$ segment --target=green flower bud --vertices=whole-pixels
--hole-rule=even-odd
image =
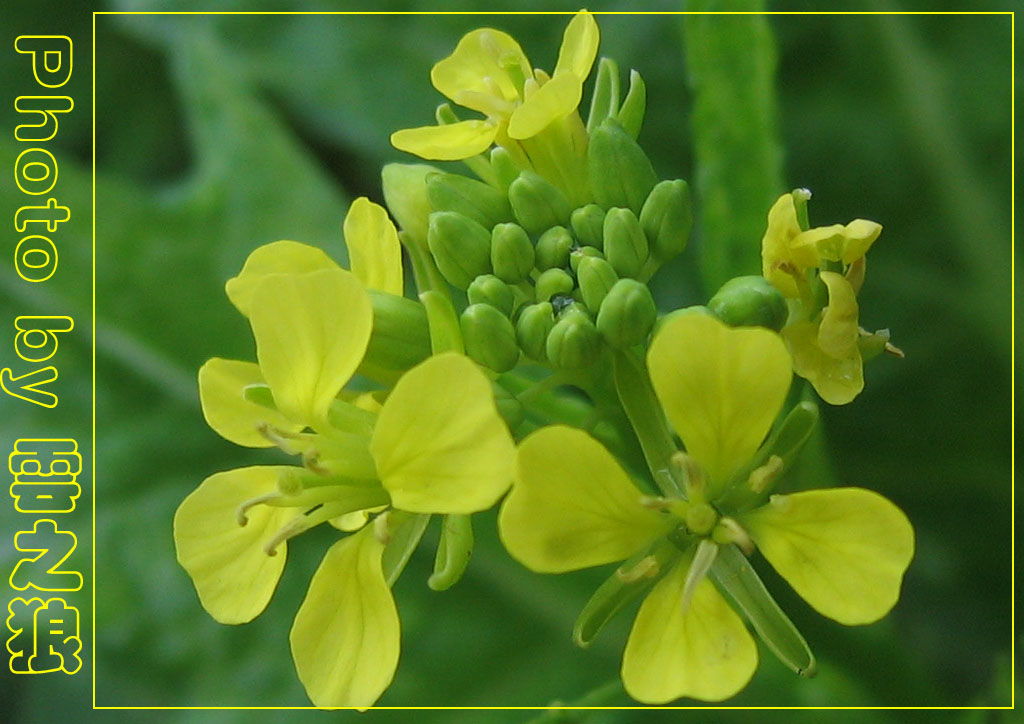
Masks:
[[[490,156],[491,167],[498,182],[506,191],[511,184],[518,176],[521,169],[516,165],[508,151],[501,146],[497,146],[492,149]]]
[[[603,228],[605,216],[605,211],[594,203],[573,210],[570,221],[572,229],[581,244],[598,249],[603,249]]]
[[[657,319],[653,331],[652,336],[656,336],[664,325],[671,320],[675,318],[692,314],[698,314],[711,315],[710,311],[706,306],[700,305],[695,305],[678,309],[668,313]]]
[[[565,312],[552,329],[547,339],[546,350],[548,359],[554,367],[565,369],[579,369],[588,366],[596,361],[601,351],[601,337],[593,323],[585,313],[574,308]]]
[[[375,290],[368,290],[373,309],[374,319],[370,340],[358,372],[383,383],[393,382],[403,373],[428,357],[432,351],[426,312],[422,304],[406,298]]]
[[[582,260],[586,258],[594,258],[604,260],[605,258],[604,254],[596,248],[588,246],[583,246],[575,249],[571,252],[569,261],[572,272],[578,274],[578,267]]]
[[[530,234],[538,234],[551,227],[567,223],[571,213],[571,206],[562,191],[534,172],[524,170],[509,188],[509,199],[516,219]]]
[[[620,279],[612,288],[604,299],[597,317],[597,329],[609,344],[616,348],[623,349],[645,342],[657,318],[657,310],[652,296],[647,286],[633,279]]]
[[[638,215],[645,200],[657,182],[657,177],[650,161],[637,143],[614,118],[607,118],[591,135],[588,151],[588,172],[596,203],[603,208],[626,207]]]
[[[486,304],[495,308],[506,316],[511,316],[515,299],[511,287],[494,275],[482,275],[473,280],[467,290],[469,304]]]
[[[512,217],[511,208],[506,197],[496,189],[480,181],[456,174],[440,173],[427,178],[427,197],[434,211],[453,211],[473,220],[488,229],[499,223],[510,221]]]
[[[598,314],[601,305],[606,296],[619,279],[611,265],[605,260],[600,258],[587,256],[581,259],[578,266],[577,273],[578,283],[584,303],[593,314]]]
[[[515,331],[509,319],[496,309],[488,304],[472,304],[461,314],[460,323],[466,354],[477,363],[498,372],[504,372],[513,368],[518,361],[519,353]]]
[[[544,271],[536,281],[535,293],[538,301],[548,301],[556,295],[570,295],[576,285],[573,279],[564,269],[557,268]]]
[[[785,298],[777,288],[761,276],[744,276],[734,278],[724,283],[709,302],[708,307],[713,314],[730,326],[760,326],[779,331],[785,324],[789,311]]]
[[[626,96],[616,116],[626,133],[636,140],[641,129],[646,109],[646,87],[641,75],[635,70],[630,70],[630,86]]]
[[[490,232],[478,223],[460,214],[453,212],[432,212],[430,216],[427,236],[429,248],[441,272],[448,281],[460,289],[465,290],[476,277],[491,272],[490,257]]]
[[[426,247],[427,241],[429,216],[432,210],[427,198],[426,187],[427,176],[441,172],[437,168],[424,164],[408,164],[392,163],[384,166],[381,173],[383,193],[386,205],[391,215],[408,240],[422,247]]]
[[[563,268],[568,266],[570,252],[574,243],[573,237],[565,227],[559,226],[554,226],[545,231],[538,240],[536,248],[536,266],[538,270],[543,270],[555,268]]]
[[[532,242],[523,228],[513,223],[497,224],[492,230],[491,241],[491,262],[495,275],[509,284],[516,284],[527,278],[535,263],[535,252]]]
[[[555,323],[552,304],[547,301],[527,306],[521,312],[516,327],[516,337],[520,347],[526,355],[535,360],[540,361],[546,361],[546,341]]]
[[[637,274],[648,257],[648,243],[636,215],[628,208],[610,208],[606,214],[604,224],[605,254],[608,261],[620,277],[631,277]]]
[[[692,213],[687,183],[682,180],[666,180],[657,184],[647,198],[639,217],[641,226],[649,242],[652,256],[659,261],[664,262],[681,253],[686,248],[692,224]]]

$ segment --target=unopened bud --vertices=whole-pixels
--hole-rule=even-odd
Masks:
[[[587,246],[583,246],[575,249],[571,252],[569,261],[571,270],[574,274],[578,274],[579,265],[584,258],[595,258],[605,260],[603,253],[594,247]]]
[[[574,242],[573,237],[565,227],[559,226],[554,226],[545,231],[538,240],[536,248],[536,266],[538,270],[545,270],[555,268],[564,268],[568,266],[570,252]]]
[[[459,213],[489,229],[499,223],[511,221],[512,217],[511,208],[506,197],[496,189],[480,181],[456,174],[440,173],[427,178],[427,197],[434,211],[450,211]]]
[[[496,372],[504,372],[514,368],[520,356],[514,329],[509,319],[496,309],[488,304],[472,304],[460,316],[460,326],[467,355],[476,362]]]
[[[626,133],[634,139],[638,137],[644,118],[646,107],[646,89],[645,84],[639,72],[635,70],[630,70],[630,86],[626,96],[616,116]]]
[[[491,263],[496,276],[508,283],[515,284],[526,279],[535,264],[535,250],[525,230],[514,223],[497,224],[492,230],[491,243]]]
[[[596,362],[601,350],[601,338],[594,324],[584,312],[573,309],[565,312],[552,329],[548,337],[546,347],[547,356],[554,367],[565,369],[580,369]]]
[[[588,151],[588,171],[596,203],[603,208],[622,207],[631,209],[635,214],[639,214],[645,200],[657,182],[657,177],[650,161],[637,143],[614,118],[607,118],[591,135]]]
[[[497,181],[506,191],[511,184],[518,176],[521,169],[516,165],[508,151],[501,146],[497,146],[492,149],[490,156],[491,168],[495,175]]]
[[[789,311],[785,298],[777,288],[761,276],[745,276],[734,278],[726,282],[716,293],[708,303],[708,309],[729,326],[759,326],[778,331],[785,325]]]
[[[486,304],[495,308],[507,317],[511,315],[515,301],[512,288],[494,275],[482,275],[473,280],[467,290],[468,299],[471,305]]]
[[[605,215],[605,210],[593,203],[573,210],[570,221],[572,229],[581,244],[598,249],[603,249],[603,230]]]
[[[564,269],[556,268],[544,271],[538,278],[536,282],[535,292],[538,301],[548,301],[556,295],[570,295],[576,285],[572,278]]]
[[[526,355],[537,361],[547,361],[546,347],[547,339],[555,324],[553,308],[550,302],[542,302],[527,306],[521,312],[516,325],[516,337],[520,347]]]
[[[614,270],[606,260],[595,257],[586,256],[581,258],[577,270],[577,278],[583,301],[592,314],[598,314],[604,299],[619,279]]]
[[[649,242],[652,256],[662,263],[683,252],[687,245],[692,224],[692,214],[689,191],[686,182],[682,180],[666,180],[657,184],[646,199],[639,217],[640,223]]]
[[[523,171],[509,187],[509,199],[516,219],[530,234],[539,234],[550,227],[565,224],[569,221],[571,206],[562,191],[533,171]]]
[[[432,351],[426,313],[422,304],[412,300],[376,290],[370,290],[369,294],[373,309],[373,326],[369,343],[359,369],[360,373],[380,382],[387,383],[395,381],[402,374],[428,357]]]
[[[620,279],[612,287],[601,304],[597,319],[597,328],[608,343],[615,348],[623,349],[645,342],[657,318],[657,310],[652,296],[646,285],[631,279]]]
[[[491,233],[478,223],[460,214],[453,212],[435,212],[430,214],[430,221],[427,235],[429,248],[441,272],[449,282],[460,289],[465,290],[476,276],[491,273],[490,256]]]
[[[604,224],[604,253],[609,263],[620,277],[631,277],[637,274],[648,257],[648,246],[647,241],[636,215],[629,208],[610,208],[606,214]]]

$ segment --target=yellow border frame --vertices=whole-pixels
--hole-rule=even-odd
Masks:
[[[573,10],[533,11],[412,11],[404,12],[382,11],[311,11],[289,10],[271,11],[217,10],[147,11],[109,10],[92,13],[92,239],[92,575],[92,711],[250,710],[254,711],[305,710],[322,711],[313,707],[96,707],[96,15],[572,15]],[[876,10],[851,11],[837,10],[807,11],[801,10],[697,12],[641,11],[618,10],[614,11],[594,11],[594,15],[1010,15],[1010,247],[1011,269],[1010,275],[1011,311],[1010,338],[1012,359],[1016,359],[1016,204],[1016,154],[1016,16],[1014,11],[939,11],[928,10],[899,12]],[[994,711],[1015,709],[1016,693],[1016,584],[1014,567],[1016,559],[1016,456],[1014,450],[1016,436],[1016,371],[1012,363],[1010,373],[1011,432],[1010,461],[1011,466],[1010,567],[1010,707],[658,707],[654,710],[763,710],[767,711],[816,710],[903,710]],[[372,710],[474,711],[479,710],[546,711],[554,707],[371,707]],[[648,707],[566,707],[556,708],[567,710],[629,711],[652,709]]]

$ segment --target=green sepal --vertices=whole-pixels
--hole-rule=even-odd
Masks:
[[[475,277],[491,272],[490,251],[491,232],[477,222],[456,212],[443,211],[430,213],[428,232],[428,245],[440,271],[449,282],[459,289],[465,290]]]
[[[592,314],[598,315],[600,321],[599,311],[604,300],[619,279],[611,265],[605,259],[591,256],[581,257],[576,270],[579,288],[584,302]]]
[[[426,194],[426,179],[441,170],[426,164],[412,164],[390,163],[383,167],[381,173],[382,189],[386,206],[402,232],[400,239],[407,245],[411,243],[426,249],[429,217],[432,210]]]
[[[594,258],[606,261],[604,254],[599,250],[590,246],[583,246],[575,249],[571,252],[569,260],[570,268],[573,273],[578,275],[579,270],[579,266],[583,259],[590,258]]]
[[[812,677],[817,673],[816,660],[806,641],[768,592],[747,558],[732,544],[721,546],[717,557],[711,568],[710,575],[719,588],[727,594],[737,608],[742,611],[761,639],[782,663],[801,676]]]
[[[599,357],[601,350],[601,337],[594,324],[584,311],[571,308],[565,311],[555,324],[547,338],[546,349],[547,358],[554,367],[562,369],[581,369],[594,363]]]
[[[542,362],[547,360],[546,346],[547,340],[555,324],[552,304],[545,301],[524,307],[521,312],[516,325],[516,336],[520,347],[525,354],[535,360]]]
[[[687,183],[683,180],[667,180],[657,183],[645,201],[639,216],[639,220],[650,245],[651,255],[658,261],[663,263],[683,252],[687,245],[692,225],[692,212],[690,196]]]
[[[415,514],[401,513],[406,517],[397,524],[391,532],[390,539],[385,548],[382,555],[381,564],[388,586],[392,586],[400,575],[422,538],[431,517],[429,514]],[[395,516],[397,512],[393,510],[390,515]]]
[[[496,276],[488,274],[477,277],[470,285],[467,290],[469,304],[486,304],[492,306],[506,316],[511,316],[515,298],[511,287]]]
[[[434,211],[449,211],[458,213],[475,221],[488,230],[500,223],[511,221],[512,217],[511,208],[507,197],[493,187],[480,181],[456,174],[439,173],[426,178],[427,197]]]
[[[602,302],[597,317],[597,328],[601,335],[612,347],[623,349],[645,342],[657,318],[657,309],[648,287],[644,284],[632,279],[619,279],[612,287]]]
[[[590,204],[573,210],[570,221],[572,229],[577,238],[583,245],[603,250],[603,233],[605,214],[605,210],[595,204]]]
[[[680,550],[663,539],[649,550],[636,554],[622,564],[593,594],[580,613],[574,625],[572,635],[574,644],[581,648],[588,648],[606,624],[631,603],[646,593],[676,562],[680,555]],[[654,562],[650,573],[631,579],[630,574],[648,558]]]
[[[439,591],[447,590],[461,579],[472,555],[474,540],[470,515],[461,514],[444,515],[440,540],[435,559],[434,571],[428,580],[428,585],[432,590]]]
[[[639,72],[635,70],[630,70],[630,85],[626,96],[616,116],[623,128],[632,138],[636,139],[642,127],[646,108],[646,89],[645,84]]]
[[[519,360],[519,348],[517,344],[515,330],[507,316],[494,307],[487,304],[471,304],[460,316],[460,326],[466,354],[477,363],[496,372],[504,372],[513,368]]]
[[[536,268],[541,271],[556,268],[564,268],[568,266],[570,253],[574,243],[574,239],[568,230],[562,226],[553,226],[542,233],[536,244]]]
[[[569,296],[573,291],[575,284],[572,278],[563,268],[552,268],[541,273],[536,282],[535,292],[537,300],[541,302],[549,301],[553,297],[560,294]]]
[[[426,310],[423,305],[413,300],[377,290],[368,290],[373,310],[373,325],[370,339],[366,352],[358,370],[361,374],[386,384],[396,381],[401,374],[423,361],[431,352],[431,339]]]
[[[463,342],[460,329],[459,321],[451,301],[447,295],[437,290],[428,290],[419,295],[427,315],[429,327],[431,349],[433,354],[439,354],[446,351],[455,351],[461,353],[463,349]]]
[[[604,253],[609,263],[620,277],[633,277],[638,273],[648,258],[648,242],[635,213],[629,208],[612,208],[607,211],[604,222]]]
[[[511,184],[518,176],[521,170],[515,163],[511,155],[506,149],[500,146],[497,146],[491,150],[490,157],[491,166],[497,182],[506,192]]]
[[[761,276],[753,275],[733,278],[728,281],[716,292],[707,305],[710,311],[729,326],[761,326],[778,332],[784,326],[789,314],[789,309],[785,298],[777,288]]]
[[[592,132],[587,152],[588,162],[588,173],[596,203],[603,208],[622,207],[631,209],[635,214],[639,214],[646,199],[657,182],[657,177],[649,159],[637,143],[614,118],[607,118],[597,129]]]
[[[609,116],[615,114],[619,107],[620,91],[620,78],[618,64],[612,58],[602,57],[599,61],[589,114],[586,126],[588,133],[592,133]]]
[[[533,171],[523,171],[509,187],[508,195],[516,219],[522,227],[532,234],[539,234],[551,227],[567,224],[571,215],[572,207],[562,191]]]
[[[504,223],[493,226],[491,240],[491,261],[495,276],[510,284],[516,284],[526,279],[535,264],[535,252],[534,247],[526,231],[515,223]]]

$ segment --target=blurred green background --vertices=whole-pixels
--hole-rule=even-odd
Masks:
[[[917,551],[896,610],[876,625],[849,629],[819,616],[764,567],[768,585],[819,656],[821,673],[811,681],[792,676],[762,647],[762,665],[749,686],[729,706],[1006,706],[1011,686],[1011,28],[1009,16],[775,16],[767,18],[601,16],[602,53],[642,72],[648,88],[648,119],[640,138],[663,178],[689,178],[697,187],[698,233],[690,249],[656,280],[662,310],[707,300],[718,272],[756,267],[767,198],[797,185],[813,189],[812,224],[829,224],[864,217],[884,224],[861,296],[861,322],[870,329],[888,327],[907,358],[870,363],[865,392],[850,406],[824,410],[829,463],[804,471],[806,478],[875,488],[905,509],[917,531]],[[340,225],[348,203],[359,194],[381,202],[379,167],[403,157],[387,144],[392,130],[428,123],[441,97],[429,86],[428,71],[470,29],[488,23],[516,35],[535,66],[553,68],[566,16],[145,16],[96,16],[96,704],[103,706],[306,706],[288,653],[287,630],[332,531],[306,534],[290,547],[288,568],[270,608],[252,624],[227,628],[207,617],[174,557],[170,520],[178,504],[207,474],[276,457],[235,447],[205,427],[198,407],[195,372],[208,357],[255,358],[248,326],[223,295],[223,285],[256,245],[283,238],[319,245],[343,260]],[[492,513],[477,517],[478,548],[463,582],[443,595],[426,588],[437,531],[432,531],[395,588],[403,626],[402,664],[381,706],[543,706],[554,701],[630,705],[615,681],[631,614],[622,616],[587,652],[573,649],[569,635],[575,615],[607,570],[544,578],[511,562],[496,540]],[[78,326],[59,346],[60,405],[47,411],[5,401],[0,431],[4,451],[19,437],[68,435],[88,447],[90,336],[90,15],[55,3],[18,3],[3,12],[4,35],[57,32],[75,39],[76,70],[66,92],[77,104],[49,146],[61,165],[56,196],[73,217],[54,237],[61,253],[58,275],[36,287],[16,279],[9,254],[0,263],[0,319],[26,314],[70,314]],[[14,721],[290,721],[315,712],[90,711],[89,590],[68,600],[82,606],[85,668],[80,675],[18,678],[0,673],[0,708]],[[333,713],[340,720],[524,723],[538,711]],[[0,54],[0,74],[9,97],[35,91],[25,59],[10,50]],[[294,1],[272,3],[210,2],[197,9],[337,10],[343,3]],[[845,712],[857,721],[934,720],[936,712]],[[866,10],[954,9],[954,3],[847,3]],[[110,10],[183,9],[183,3],[122,0],[101,7]],[[577,712],[565,721],[630,722],[638,712]],[[739,256],[724,262],[701,250],[729,234]],[[8,131],[0,142],[0,168],[12,169],[19,148]],[[690,2],[690,9],[759,8],[758,2]],[[752,712],[694,712],[698,721],[739,721]],[[24,202],[8,178],[0,193],[9,214]],[[0,506],[3,531],[26,527],[10,505]],[[84,534],[73,566],[88,572],[91,550]],[[382,10],[434,10],[429,4],[387,2]],[[725,198],[727,214],[704,213],[703,200]],[[985,712],[959,712],[956,721],[992,721]],[[18,560],[6,542],[0,550],[5,572]],[[813,2],[789,2],[769,9],[815,10]],[[88,531],[87,506],[67,526]],[[590,10],[629,10],[625,3],[595,2]],[[672,722],[692,715],[666,711],[651,718]],[[677,10],[687,6],[660,0],[647,9]],[[789,721],[792,714],[759,712],[758,718]],[[18,124],[7,102],[4,129]]]

